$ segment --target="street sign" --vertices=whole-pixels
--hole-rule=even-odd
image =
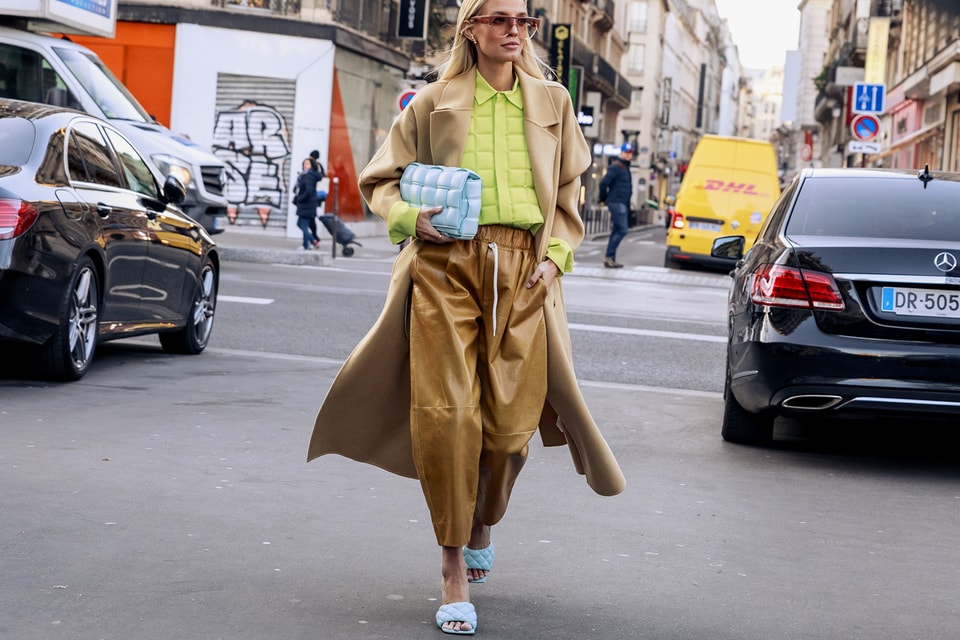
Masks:
[[[881,144],[876,142],[869,142],[853,140],[848,142],[847,149],[847,153],[851,154],[855,153],[870,154],[877,154],[881,152],[882,148]]]
[[[427,0],[405,0],[399,3],[399,18],[397,24],[397,37],[405,38],[425,39],[427,34],[428,16],[428,5]]]
[[[880,113],[884,110],[885,84],[874,84],[858,82],[854,84],[854,90],[852,111],[856,113]]]
[[[879,119],[875,115],[867,113],[862,113],[857,115],[852,119],[850,128],[853,136],[857,140],[866,142],[874,140],[879,133],[880,129]]]
[[[407,90],[401,93],[398,101],[399,107],[401,111],[406,107],[416,94],[416,90]]]
[[[808,144],[804,144],[801,149],[801,160],[805,162],[812,160],[813,154],[813,150],[812,145]]]

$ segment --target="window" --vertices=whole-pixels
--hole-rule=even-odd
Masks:
[[[647,30],[648,8],[647,0],[632,0],[628,6],[628,30],[631,32],[645,33]]]
[[[630,44],[628,51],[628,72],[635,73],[643,73],[644,69],[645,48],[645,44]]]
[[[158,199],[158,192],[153,175],[147,165],[130,143],[115,131],[109,129],[105,129],[108,138],[114,149],[120,162],[121,168],[130,189],[136,192],[154,199]]]
[[[41,54],[21,47],[7,44],[0,44],[0,97],[64,106],[76,106],[77,102],[69,93],[64,82]]]
[[[74,126],[71,134],[68,152],[68,164],[72,179],[97,184],[115,187],[125,187],[117,170],[106,142],[103,137],[99,128],[93,122],[80,122]]]
[[[0,120],[0,165],[19,167],[25,164],[29,159],[36,136],[36,130],[32,123],[24,118],[11,117]]]
[[[99,59],[92,55],[70,49],[57,47],[55,51],[77,80],[109,119],[120,119],[138,122],[152,122],[152,119],[127,89]]]
[[[918,179],[912,178],[906,179],[867,179],[860,181],[837,179],[807,180],[800,191],[786,229],[788,235],[844,236],[899,239],[904,238],[942,242],[955,242],[960,240],[960,214],[955,205],[960,197],[960,183],[936,178],[924,187]]]

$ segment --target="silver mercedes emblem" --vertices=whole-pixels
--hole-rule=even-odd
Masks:
[[[957,266],[958,262],[956,257],[952,254],[948,252],[941,252],[935,257],[934,262],[935,266],[942,272],[952,272]]]

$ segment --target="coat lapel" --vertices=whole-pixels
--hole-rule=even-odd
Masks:
[[[476,81],[476,70],[451,79],[443,91],[430,118],[431,131],[444,132],[444,135],[430,135],[430,150],[432,157],[428,161],[434,164],[460,166],[470,126]]]
[[[552,228],[556,205],[556,194],[557,186],[555,182],[560,155],[558,133],[560,126],[560,117],[553,99],[543,83],[518,69],[517,72],[523,97],[526,142],[531,159],[534,186],[544,221],[541,231],[536,238],[536,253],[539,261],[544,259],[549,239],[544,236],[543,230]]]

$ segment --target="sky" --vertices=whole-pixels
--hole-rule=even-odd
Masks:
[[[800,0],[715,0],[718,12],[722,19],[726,19],[734,42],[738,48],[741,65],[753,69],[761,69],[784,64],[786,51],[796,49],[798,44],[800,13],[797,9]]]

